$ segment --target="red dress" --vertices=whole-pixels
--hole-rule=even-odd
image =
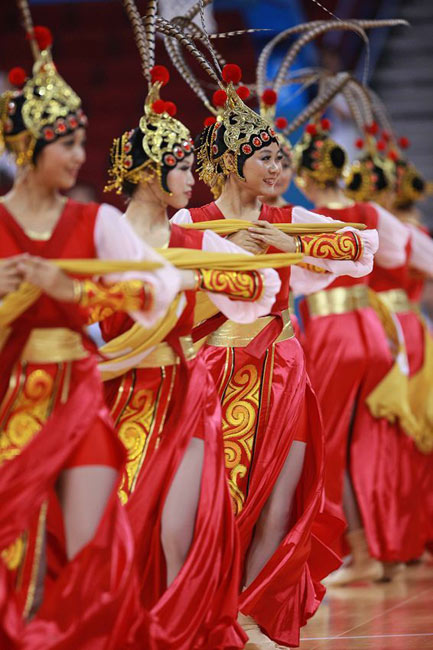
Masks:
[[[83,329],[88,316],[74,305],[59,303],[44,295],[10,324],[11,331],[1,350],[3,391],[0,404],[1,442],[0,500],[2,504],[0,519],[0,547],[3,551],[0,566],[0,638],[4,649],[19,647],[32,649],[57,647],[62,638],[62,648],[91,647],[84,643],[94,643],[94,649],[111,638],[115,648],[130,636],[129,628],[134,620],[141,622],[133,560],[133,539],[128,520],[113,491],[95,537],[70,563],[58,565],[57,580],[46,582],[43,605],[30,623],[24,625],[23,615],[27,617],[32,608],[38,568],[43,552],[42,538],[47,517],[49,532],[55,483],[62,469],[76,465],[93,464],[120,466],[124,453],[116,438],[103,400],[102,387],[91,345]],[[4,207],[0,204],[0,257],[7,257],[26,252],[48,258],[95,258],[94,229],[99,206],[68,201],[51,237],[46,241],[31,240]],[[112,622],[111,628],[98,624],[108,616]]]
[[[142,588],[141,597],[149,618],[144,647],[154,643],[157,649],[194,649],[233,650],[244,646],[246,637],[236,622],[240,576],[239,544],[225,478],[221,433],[221,409],[213,380],[201,355],[185,358],[186,337],[192,332],[196,292],[188,292],[186,305],[177,323],[158,350],[151,353],[153,361],[145,358],[144,366],[129,370],[120,378],[106,382],[106,396],[118,434],[128,450],[128,461],[121,480],[120,496],[130,517],[137,545]],[[167,492],[191,437],[203,438],[205,446],[201,491],[193,540],[186,563],[172,585],[166,590],[165,561],[161,545],[161,518]],[[169,246],[201,249],[203,233],[193,232],[173,225]],[[104,339],[109,340],[128,330],[133,323],[128,317],[117,314],[102,324]]]
[[[216,341],[221,329],[213,334],[204,349],[205,362],[216,383],[222,404],[223,422],[223,437],[228,480],[241,539],[242,564],[244,563],[258,518],[274,486],[294,439],[307,440],[304,469],[297,489],[294,512],[289,531],[277,550],[251,585],[240,595],[240,610],[252,616],[273,640],[286,645],[298,645],[299,630],[316,611],[326,591],[319,581],[340,565],[339,559],[328,547],[336,521],[323,510],[323,443],[321,423],[316,399],[307,376],[304,355],[298,340],[288,334],[289,328],[283,319],[288,307],[290,268],[278,270],[282,284],[267,325],[246,345],[231,346],[225,341]],[[224,218],[214,202],[206,206],[189,210],[194,221],[206,221]],[[273,222],[290,222],[290,210],[282,210],[263,205],[261,218]],[[200,338],[224,324],[224,318],[218,315],[196,330],[195,337]]]
[[[398,463],[389,464],[389,459],[399,453],[400,444],[410,444],[406,435],[383,418],[373,418],[365,402],[366,398],[392,367],[393,361],[385,333],[380,320],[368,301],[368,277],[356,278],[343,277],[337,280],[324,290],[305,299],[301,307],[305,331],[304,347],[309,375],[317,394],[323,418],[326,450],[325,479],[325,493],[343,519],[343,484],[346,467],[350,473],[361,513],[371,554],[382,561],[408,560],[417,545],[408,527],[403,531],[399,505],[411,498],[407,491],[407,467]],[[370,204],[356,204],[351,207],[339,209],[318,208],[316,212],[340,221],[365,223],[369,228],[378,228],[378,213]],[[341,537],[339,551],[346,551]]]

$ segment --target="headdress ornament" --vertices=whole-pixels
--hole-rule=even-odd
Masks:
[[[78,128],[87,126],[87,119],[81,108],[81,99],[59,74],[52,59],[51,50],[52,39],[51,32],[45,27],[33,26],[29,9],[26,0],[19,0],[19,6],[35,60],[33,67],[32,75],[28,78],[23,68],[13,68],[8,75],[12,85],[16,85],[19,89],[5,91],[0,99],[0,137],[5,147],[15,155],[17,164],[22,165],[32,163],[36,145],[40,147],[53,142],[59,137],[69,134]]]
[[[151,179],[156,174],[163,190],[168,193],[167,174],[182,159],[193,152],[193,142],[189,131],[185,125],[174,117],[177,110],[176,105],[170,101],[165,101],[160,98],[160,89],[169,82],[169,72],[164,66],[154,65],[155,57],[155,33],[157,1],[149,0],[143,26],[140,15],[133,0],[124,0],[124,5],[132,26],[141,58],[143,74],[150,84],[144,106],[144,111],[137,128],[128,131],[114,140],[110,154],[111,164],[109,171],[110,180],[105,187],[105,191],[115,190],[120,194],[126,180],[136,185],[140,181]]]

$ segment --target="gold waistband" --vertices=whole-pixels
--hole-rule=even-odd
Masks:
[[[31,363],[57,363],[80,360],[87,357],[89,353],[83,345],[82,336],[78,332],[64,328],[35,328],[31,332],[21,356],[21,360]]]
[[[180,358],[169,344],[163,341],[156,346],[138,365],[139,368],[150,368],[176,365],[180,363]],[[191,336],[185,336],[179,338],[180,343],[186,359],[188,361],[192,359],[196,356],[196,351]]]
[[[252,323],[242,324],[231,321],[227,321],[207,338],[206,343],[213,346],[220,347],[245,347],[271,322],[277,317],[273,316],[267,316],[258,319]],[[283,328],[275,343],[286,340],[294,336],[294,332],[290,316],[290,311],[287,309],[282,312]]]
[[[392,312],[396,313],[407,312],[412,311],[412,305],[408,297],[406,292],[402,289],[393,289],[391,290],[378,292],[380,298]]]
[[[341,314],[364,308],[369,306],[368,289],[367,285],[354,285],[347,287],[336,287],[332,289],[320,291],[307,297],[306,300],[311,317],[320,316],[325,316],[333,314]]]

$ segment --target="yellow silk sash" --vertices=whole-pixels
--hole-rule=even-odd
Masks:
[[[433,341],[432,334],[424,320],[421,318],[424,329],[424,355],[423,364],[419,371],[409,378],[409,398],[412,410],[417,416],[419,424],[420,432],[417,442],[417,447],[424,453],[433,453]]]
[[[293,235],[333,233],[345,227],[351,227],[360,230],[365,230],[367,226],[361,223],[355,223],[339,222],[337,221],[332,223],[320,222],[299,224],[289,223],[272,223],[273,226],[284,233]],[[195,230],[211,230],[221,235],[225,235],[232,234],[241,230],[245,230],[253,226],[253,222],[240,219],[228,219],[224,218],[222,219],[184,224],[180,224],[182,227]]]
[[[177,268],[188,269],[206,268],[215,270],[248,271],[266,268],[278,268],[295,264],[302,259],[302,254],[294,253],[284,253],[253,255],[242,254],[212,253],[194,249],[173,248],[158,250],[158,253]],[[146,271],[158,268],[162,265],[154,261],[145,261],[84,259],[58,260],[52,260],[57,266],[66,272],[77,275],[92,276],[97,276],[105,274],[132,271]],[[18,290],[5,296],[0,305],[0,327],[6,327],[36,301],[42,293],[39,289],[28,283],[23,283]]]

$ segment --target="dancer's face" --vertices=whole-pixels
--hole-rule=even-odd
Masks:
[[[283,154],[281,161],[281,165],[282,169],[281,173],[277,179],[276,184],[275,182],[274,192],[276,196],[282,196],[287,190],[290,184],[293,175],[293,171],[291,165],[290,160],[287,156]]]
[[[84,128],[78,128],[73,133],[59,138],[54,142],[44,147],[37,157],[34,171],[39,182],[52,189],[63,191],[71,189],[76,183],[79,171],[86,159],[85,147],[86,133]]]
[[[273,197],[275,190],[275,186],[278,180],[282,170],[282,154],[280,148],[277,143],[273,142],[268,146],[262,148],[257,151],[246,160],[243,167],[243,175],[245,179],[246,187],[258,196]]]
[[[167,177],[167,185],[171,193],[171,196],[166,194],[165,199],[168,205],[175,209],[180,209],[186,207],[192,195],[192,188],[195,182],[192,170],[194,162],[194,155],[191,153],[178,163],[175,168],[168,172]]]

